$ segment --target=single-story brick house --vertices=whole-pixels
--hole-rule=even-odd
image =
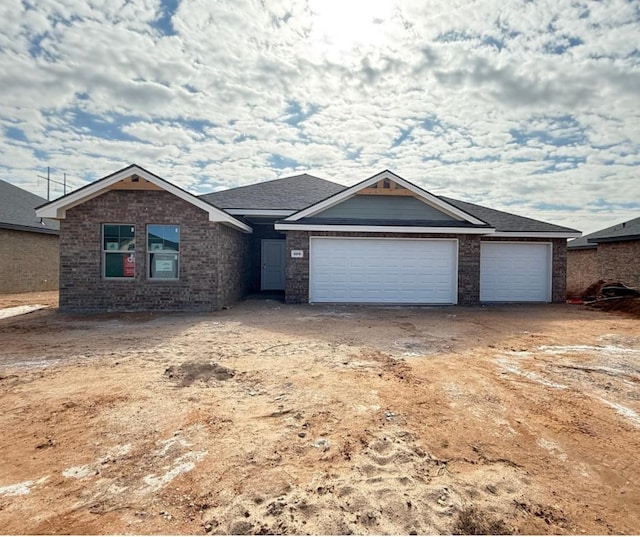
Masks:
[[[47,200],[5,181],[0,180],[0,293],[17,293],[58,289],[59,274],[58,222],[37,217],[35,209]]]
[[[567,288],[570,293],[579,294],[592,284],[600,280],[616,280],[632,287],[640,288],[640,217],[571,240],[568,244]]]
[[[350,188],[305,174],[199,196],[195,196],[134,164],[39,208],[39,216],[60,219],[61,247],[60,308],[70,310],[212,310],[227,306],[249,293],[262,290],[283,290],[286,303],[478,304],[482,302],[560,302],[566,298],[566,239],[581,235],[575,230],[432,194],[386,170]]]

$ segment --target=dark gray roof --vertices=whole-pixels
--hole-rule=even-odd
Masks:
[[[560,226],[537,220],[469,203],[442,196],[437,196],[442,200],[489,224],[499,232],[578,232],[577,230]]]
[[[7,182],[0,180],[0,228],[4,228],[53,234],[58,234],[59,226],[57,221],[46,219],[41,219],[36,216],[35,208],[48,201],[43,198],[11,184]]]
[[[612,242],[630,240],[640,240],[640,217],[614,225],[573,240],[568,243],[568,249],[583,249],[596,248],[598,242]]]
[[[298,211],[306,208],[338,193],[348,187],[306,174],[264,182],[199,196],[204,200],[222,209],[248,209],[287,210]],[[487,223],[497,231],[524,232],[577,232],[576,230],[504,212],[442,196],[438,196],[440,199]],[[376,222],[377,225],[399,225]],[[312,219],[308,218],[303,221],[310,224]],[[375,225],[372,221],[367,225]],[[322,223],[328,223],[325,218]]]
[[[277,210],[290,210],[295,211],[303,209],[335,194],[345,189],[345,186],[306,174],[263,182],[255,184],[207,194],[198,197],[222,209],[254,209]]]

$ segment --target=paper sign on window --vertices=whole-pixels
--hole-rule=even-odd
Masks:
[[[133,253],[129,255],[123,255],[123,277],[135,277],[135,257]]]
[[[156,259],[155,262],[155,272],[173,272],[174,270],[173,265],[174,261],[172,260]]]

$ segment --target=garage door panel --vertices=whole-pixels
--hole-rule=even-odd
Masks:
[[[481,247],[481,267],[480,300],[484,302],[546,302],[550,300],[551,272],[551,265],[550,246],[546,243],[530,243],[482,242]]]
[[[453,240],[336,239],[329,238],[311,238],[310,261],[310,302],[407,303],[455,303],[457,283],[456,271],[457,242]]]

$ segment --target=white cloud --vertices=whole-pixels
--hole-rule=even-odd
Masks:
[[[0,6],[0,167],[2,178],[21,185],[34,185],[34,176],[50,165],[59,174],[67,172],[76,186],[134,161],[197,192],[254,182],[304,170],[350,185],[386,167],[435,192],[587,230],[627,218],[630,201],[640,202],[640,185],[637,178],[640,142],[639,106],[640,68],[636,42],[640,29],[636,4],[622,0],[583,3],[570,0],[506,3],[493,0],[420,1],[246,0],[230,3],[183,0],[170,20],[172,32],[157,24],[165,9],[159,0],[97,2],[44,0],[30,7],[16,0],[5,0]]]

